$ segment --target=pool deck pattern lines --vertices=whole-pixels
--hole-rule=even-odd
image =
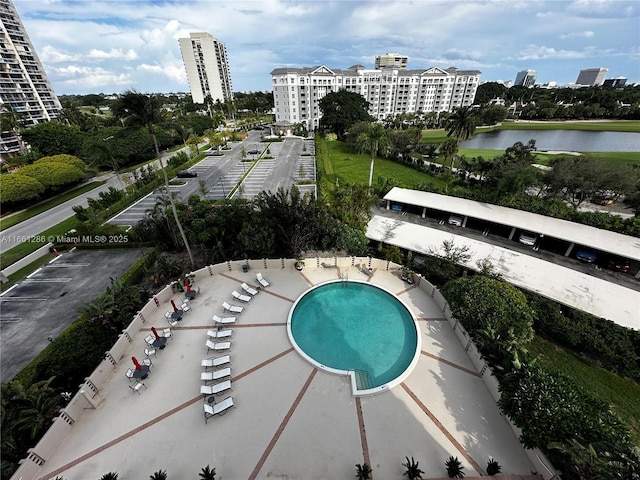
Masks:
[[[255,467],[248,478],[248,480],[255,480],[263,466],[276,444],[301,401],[318,371],[317,369],[313,369],[308,377],[306,381],[281,423]]]
[[[402,382],[401,387],[407,392],[411,398],[427,416],[433,423],[444,435],[459,452],[473,467],[479,475],[483,476],[485,473],[480,466],[471,456],[466,450],[444,426],[428,408],[406,384]]]
[[[378,268],[371,276],[358,265],[337,268],[315,267],[308,261],[303,271],[275,268],[261,270],[271,286],[259,290],[233,324],[224,327],[233,330],[232,348],[224,352],[206,352],[206,330],[216,328],[211,315],[220,314],[222,301],[230,302],[231,292],[243,282],[253,285],[256,272],[228,271],[198,278],[199,293],[164,350],[158,351],[153,368],[141,394],[132,393],[124,373],[131,365],[131,356],[141,356],[151,325],[167,327],[164,313],[172,308],[169,300],[162,302],[135,336],[94,399],[97,408],[85,410],[40,469],[37,479],[50,480],[62,475],[67,480],[86,480],[116,470],[122,478],[145,478],[158,469],[166,470],[170,478],[193,478],[207,463],[227,480],[260,480],[272,478],[307,478],[319,480],[354,477],[356,463],[369,463],[374,479],[401,480],[405,455],[419,460],[425,479],[443,478],[445,459],[452,453],[460,458],[469,479],[484,473],[480,465],[490,457],[498,459],[506,478],[540,479],[530,475],[533,468],[512,430],[503,418],[477,370],[433,299],[415,285],[407,285],[397,273]],[[398,386],[373,396],[352,397],[350,379],[314,368],[296,352],[287,336],[286,319],[296,299],[313,286],[343,277],[373,284],[396,294],[416,318],[422,345],[416,368]],[[202,358],[227,354],[231,355],[233,391],[218,398],[233,397],[235,408],[204,423],[202,404],[205,397],[199,393]]]

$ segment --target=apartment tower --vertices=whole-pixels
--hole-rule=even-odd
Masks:
[[[537,72],[534,70],[529,69],[518,72],[515,80],[514,85],[518,86],[533,87],[535,83],[537,76]]]
[[[408,61],[408,56],[395,53],[387,53],[383,55],[376,56],[375,61],[375,69],[379,69],[391,67],[393,68],[406,69]]]
[[[206,99],[209,95],[215,104],[218,100],[222,103],[233,98],[231,80],[225,44],[217,40],[208,33],[200,32],[191,34],[189,38],[182,38],[178,39],[192,97],[194,104],[204,104]]]
[[[17,120],[23,129],[56,118],[63,109],[51,85],[21,20],[11,0],[0,0],[0,112],[4,120],[0,126],[0,154],[3,158],[22,154],[23,147],[16,123],[9,119]]]
[[[586,69],[580,70],[579,74],[575,83],[578,85],[589,86],[598,86],[602,85],[605,79],[606,74],[609,70],[606,68],[592,68],[590,69]]]
[[[358,93],[369,102],[369,114],[379,121],[402,113],[423,112],[450,112],[460,107],[471,106],[474,100],[481,72],[476,70],[459,70],[453,67],[445,69],[434,67],[416,70],[394,67],[387,67],[376,69],[368,69],[360,64],[344,69],[330,68],[324,65],[312,67],[295,68],[287,67],[274,69],[271,73],[276,123],[300,123],[310,130],[317,130],[322,115],[319,105],[320,100],[329,93],[343,90]]]

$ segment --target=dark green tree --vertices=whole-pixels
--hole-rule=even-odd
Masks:
[[[377,123],[371,123],[366,131],[358,137],[357,141],[360,151],[366,151],[370,152],[371,156],[368,183],[369,190],[371,191],[375,159],[378,152],[386,152],[390,145],[389,139],[383,126]]]
[[[472,137],[475,131],[477,121],[475,111],[470,107],[460,107],[453,112],[448,118],[445,125],[445,129],[447,132],[447,136],[455,138],[458,143]]]
[[[83,134],[77,127],[69,126],[63,124],[56,121],[51,121],[38,124],[28,128],[21,134],[24,141],[30,144],[33,149],[39,152],[40,156],[47,156],[59,154],[68,154],[78,156],[80,155],[83,141]]]
[[[368,113],[369,103],[362,96],[357,93],[344,90],[340,90],[328,94],[320,100],[319,105],[322,113],[322,117],[320,121],[320,129],[335,132],[339,140],[344,140],[346,133],[351,126],[357,122],[362,121],[371,121],[371,117]]]

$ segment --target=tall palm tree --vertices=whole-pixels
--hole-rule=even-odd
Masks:
[[[368,185],[370,191],[371,190],[375,158],[378,153],[386,151],[390,145],[390,141],[383,126],[377,123],[371,123],[367,131],[359,135],[357,139],[357,143],[361,151],[367,151],[371,153],[371,158]]]
[[[445,129],[447,132],[447,136],[455,138],[457,142],[463,141],[471,137],[475,131],[476,126],[475,122],[476,122],[475,112],[469,107],[460,107],[449,116],[446,122]]]
[[[153,140],[157,158],[158,158],[165,182],[166,191],[169,192],[169,181],[159,149],[155,132],[156,124],[162,121],[159,105],[156,99],[147,95],[141,93],[134,90],[127,90],[120,97],[114,108],[114,115],[123,120],[124,124],[143,126],[147,129]],[[192,269],[195,269],[195,261],[189,243],[178,214],[173,197],[168,194],[174,218],[190,260]]]

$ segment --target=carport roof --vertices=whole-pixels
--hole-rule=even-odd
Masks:
[[[577,244],[618,255],[626,258],[640,261],[640,238],[633,237],[597,228],[560,219],[472,200],[432,193],[394,187],[384,198],[388,201],[434,209],[500,224],[510,226]]]

